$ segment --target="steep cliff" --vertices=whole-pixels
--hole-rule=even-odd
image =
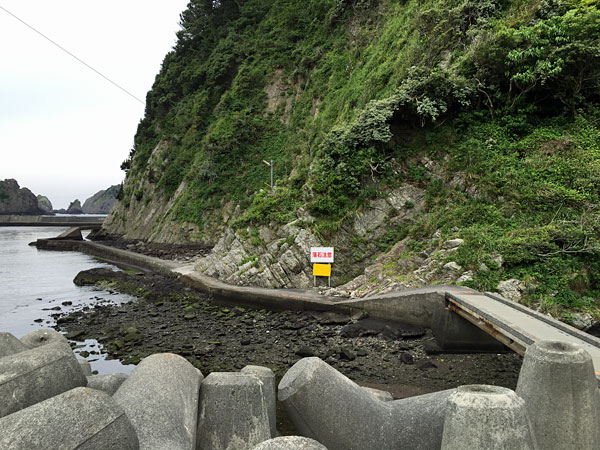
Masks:
[[[0,182],[0,214],[11,215],[37,215],[45,213],[42,209],[38,207],[38,201],[36,196],[27,188],[21,188],[16,180],[12,179],[6,179]]]
[[[556,314],[574,310],[598,312],[599,282],[600,102],[600,16],[597,3],[568,0],[309,0],[301,3],[278,0],[193,0],[182,14],[177,45],[166,57],[147,99],[145,116],[138,128],[133,149],[121,167],[128,173],[118,200],[105,223],[107,231],[162,242],[200,241],[215,244],[214,253],[196,264],[198,269],[232,282],[279,286],[307,286],[312,283],[307,248],[317,244],[335,245],[334,283],[357,296],[388,288],[442,282],[461,282],[483,290],[496,289],[501,282],[518,279],[522,298]],[[271,163],[274,171],[274,186],[270,186]]]

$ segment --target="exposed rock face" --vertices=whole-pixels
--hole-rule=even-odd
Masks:
[[[370,256],[379,251],[378,242],[385,237],[389,230],[410,223],[418,213],[423,210],[425,197],[422,189],[407,184],[389,192],[385,197],[374,200],[357,214],[350,225],[333,236],[326,242],[321,242],[317,236],[302,226],[315,220],[301,208],[297,213],[298,220],[282,226],[273,223],[253,229],[236,230],[228,228],[212,249],[211,254],[199,260],[196,265],[196,269],[226,282],[234,284],[279,288],[308,288],[313,286],[312,266],[310,262],[310,248],[316,246],[333,246],[335,250],[335,260],[331,279],[333,285],[341,279],[353,278],[361,273],[370,262]],[[360,236],[358,240],[353,237]]]
[[[38,205],[38,199],[29,189],[20,187],[16,180],[12,179],[7,179],[0,182],[0,214],[11,215],[37,215],[45,213]]]
[[[67,214],[83,214],[83,212],[80,201],[77,199],[70,203],[70,204],[66,211]]]
[[[116,199],[116,196],[119,190],[120,185],[114,185],[106,189],[98,192],[86,200],[82,207],[83,214],[108,214],[110,211]]]
[[[38,195],[37,197],[38,207],[45,212],[43,213],[45,214],[53,214],[53,206],[51,202],[47,197],[42,195]]]

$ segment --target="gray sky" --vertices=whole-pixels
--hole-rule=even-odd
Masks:
[[[124,176],[119,166],[129,153],[137,126],[144,114],[144,106],[0,9],[0,179],[15,178],[21,186],[50,198],[55,208],[63,208],[76,198],[82,201],[100,190],[121,182]],[[185,9],[188,0],[136,0],[92,2],[85,0],[0,0],[0,5],[142,100],[151,87],[164,56],[175,44],[180,12]]]

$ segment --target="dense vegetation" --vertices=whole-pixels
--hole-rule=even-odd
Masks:
[[[128,172],[122,199],[173,196],[183,181],[187,187],[177,198],[173,213],[178,221],[202,224],[203,214],[231,200],[243,208],[235,226],[291,221],[302,206],[317,218],[311,229],[323,236],[337,232],[346,219],[363,204],[406,181],[427,190],[427,210],[412,227],[391,234],[393,239],[408,237],[417,243],[439,229],[445,237],[459,235],[466,240],[454,258],[464,267],[475,269],[474,288],[494,289],[500,280],[514,277],[530,282],[529,299],[556,313],[577,310],[598,311],[599,285],[600,93],[600,2],[581,0],[193,0],[182,14],[177,46],[166,57],[147,100],[146,113],[135,138],[135,145],[122,167]],[[269,174],[261,160],[274,160],[276,189],[264,189]],[[156,192],[143,192],[142,176],[157,184]],[[150,156],[160,141],[169,143],[159,159]],[[425,168],[424,157],[434,161],[439,170]],[[492,260],[497,253],[505,259],[501,269]],[[477,270],[483,262],[490,270]]]

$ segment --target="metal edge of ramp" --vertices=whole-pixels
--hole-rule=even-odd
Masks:
[[[535,341],[530,337],[520,332],[509,327],[494,317],[462,300],[453,293],[446,292],[446,300],[459,306],[448,305],[450,309],[476,326],[483,330],[518,353],[523,355],[528,345],[532,344]]]
[[[524,356],[527,346],[536,341],[522,333],[507,326],[495,318],[473,306],[467,303],[451,293],[447,292],[446,297],[449,309],[453,311],[473,324],[486,332],[518,353]],[[554,327],[563,332],[583,341],[592,346],[600,348],[600,339],[579,330],[550,317],[544,315],[524,306],[503,298],[492,293],[482,294],[489,298],[543,322],[550,326]],[[596,371],[596,378],[600,389],[600,371]]]

